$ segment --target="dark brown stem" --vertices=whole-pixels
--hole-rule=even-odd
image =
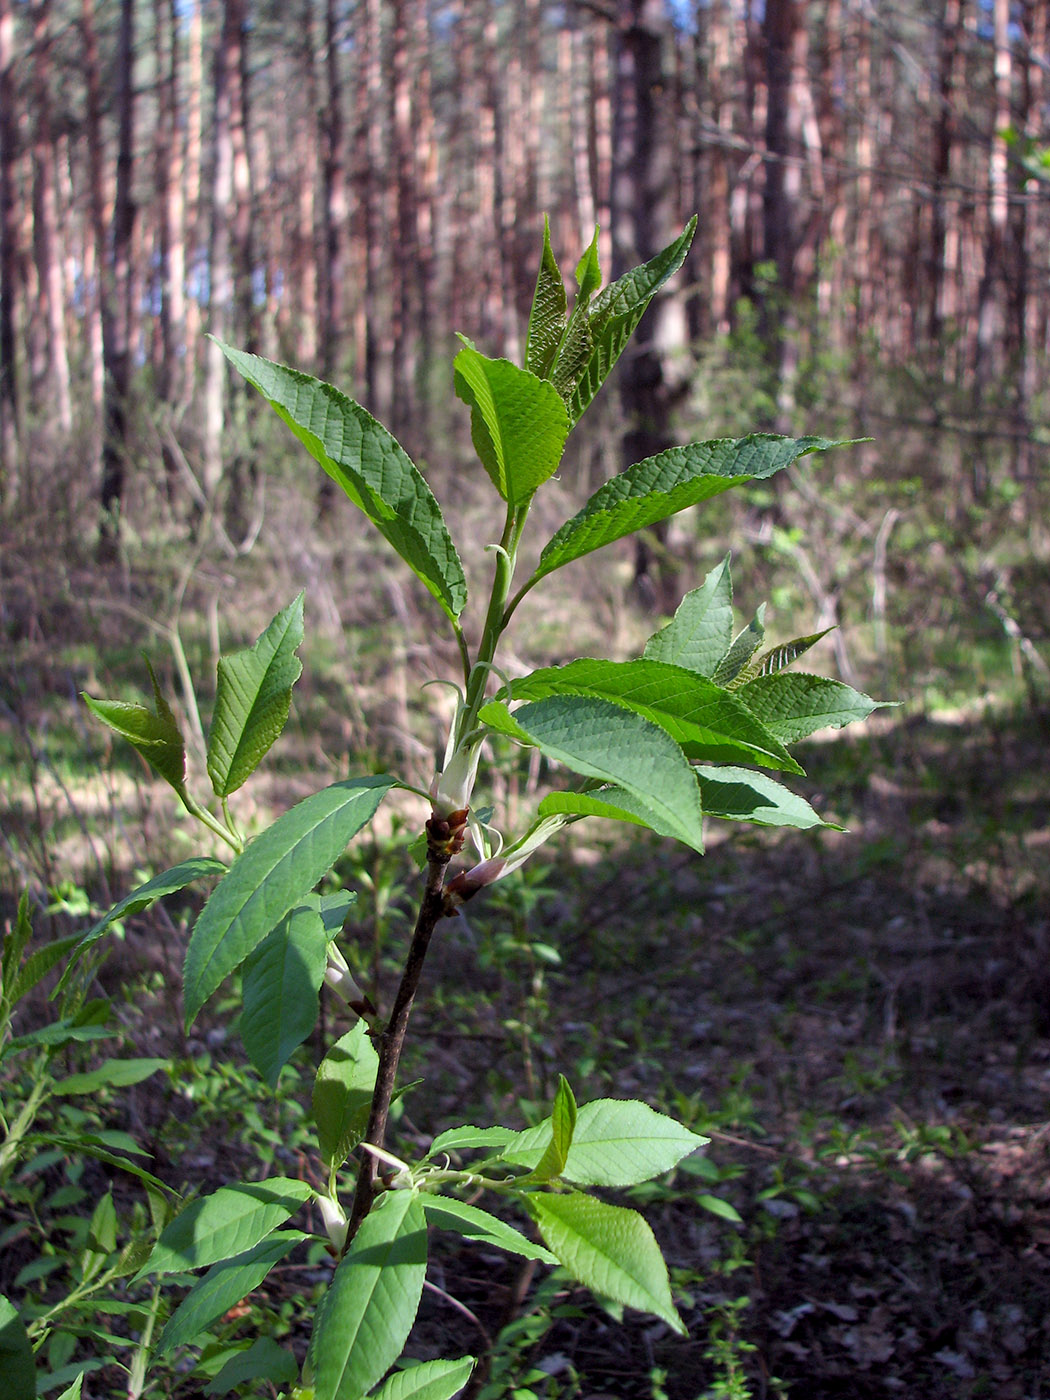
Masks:
[[[379,1062],[369,1121],[364,1141],[378,1147],[383,1146],[395,1081],[414,998],[418,988],[430,940],[438,921],[449,912],[442,885],[450,854],[435,849],[432,842],[429,852],[426,882],[399,987],[388,1022],[379,1040]],[[351,1242],[373,1203],[378,1166],[377,1158],[365,1150],[362,1155],[348,1229],[346,1247]]]

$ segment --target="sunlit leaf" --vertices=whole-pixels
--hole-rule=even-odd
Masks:
[[[537,749],[583,776],[614,783],[634,795],[648,812],[647,825],[703,851],[701,800],[693,773],[679,746],[663,728],[626,706],[579,694],[557,694],[516,710],[513,717],[502,702],[492,701],[479,712],[482,722]]]
[[[743,667],[734,678],[730,687],[736,689],[761,676],[773,675],[786,668],[835,628],[829,627],[819,632],[780,644],[756,656]]]
[[[259,1183],[239,1183],[221,1188],[212,1194],[191,1202],[163,1231],[140,1275],[177,1272],[211,1265],[244,1253],[262,1241],[299,1209],[314,1194],[309,1184],[297,1179],[274,1177]]]
[[[371,1396],[369,1400],[451,1400],[465,1385],[475,1364],[475,1358],[469,1356],[455,1360],[435,1360],[408,1367],[391,1375]]]
[[[524,361],[526,369],[539,378],[546,378],[566,325],[567,299],[564,283],[550,244],[549,220],[545,217],[543,249],[529,318]]]
[[[185,743],[174,715],[161,693],[151,666],[155,705],[153,711],[141,703],[96,699],[82,691],[82,698],[92,713],[109,727],[129,741],[154,770],[178,792],[184,791],[186,774]]]
[[[221,861],[212,857],[193,857],[157,875],[117,903],[80,938],[54,994],[62,991],[68,982],[75,963],[89,947],[97,941],[114,922],[141,912],[166,895],[180,891],[197,880],[225,873],[228,867]]]
[[[840,681],[804,673],[781,672],[759,677],[740,687],[735,693],[768,730],[784,742],[794,742],[824,728],[839,728],[866,717],[886,702],[875,701]]]
[[[366,515],[440,603],[450,618],[457,619],[468,597],[463,570],[437,502],[417,468],[391,434],[361,406],[330,385],[308,375],[219,343],[222,351],[238,371],[262,394],[325,471]]]
[[[164,1356],[177,1347],[190,1342],[256,1288],[276,1265],[295,1245],[310,1237],[301,1231],[287,1230],[273,1233],[245,1252],[213,1265],[183,1299],[165,1325],[157,1346],[157,1356]]]
[[[361,1141],[366,1130],[378,1066],[378,1056],[368,1035],[366,1023],[361,1019],[329,1049],[318,1068],[312,1094],[312,1112],[318,1131],[318,1146],[323,1161],[328,1169],[341,1166],[355,1146]]]
[[[327,963],[328,938],[318,910],[302,904],[294,909],[266,936],[245,962],[242,981],[243,1009],[239,1024],[241,1038],[250,1060],[271,1089],[276,1088],[282,1067],[315,1027],[319,1008],[319,991]]]
[[[756,433],[742,439],[722,439],[673,448],[630,466],[598,489],[577,515],[563,525],[543,549],[532,582],[591,552],[749,480],[767,478],[807,453],[846,444],[814,436],[795,439]]]
[[[686,1331],[672,1301],[667,1269],[652,1230],[640,1215],[626,1208],[614,1206],[583,1193],[554,1194],[539,1191],[524,1198],[546,1244],[572,1276],[592,1290],[623,1304],[657,1315],[681,1335]]]
[[[644,648],[644,658],[676,665],[710,678],[732,644],[733,600],[729,554],[707,575],[701,587],[686,594],[669,624],[651,637]]]
[[[242,785],[281,733],[288,718],[292,688],[303,668],[295,652],[303,640],[303,593],[277,615],[253,645],[218,659],[215,707],[208,740],[207,767],[216,797],[226,797]]]
[[[716,684],[727,687],[735,681],[761,645],[765,635],[764,620],[766,605],[761,604],[753,619],[737,636],[716,668],[713,678]]]
[[[660,1114],[641,1101],[598,1099],[579,1107],[573,1138],[561,1172],[563,1179],[579,1186],[625,1187],[647,1181],[670,1170],[685,1156],[708,1142],[667,1115]],[[532,1169],[541,1160],[553,1138],[550,1118],[522,1132],[501,1152],[501,1160]]]
[[[318,1310],[308,1352],[308,1365],[312,1368],[315,1400],[360,1400],[382,1377],[399,1356],[415,1319],[425,1278],[427,1252],[426,1219],[416,1191],[388,1191],[368,1214],[336,1271]]]
[[[452,1197],[424,1194],[421,1198],[428,1223],[432,1226],[452,1231],[484,1245],[494,1246],[519,1256],[553,1264],[558,1262],[545,1247],[530,1240],[505,1222],[477,1207]]]
[[[764,766],[795,772],[802,771],[780,741],[739,698],[702,676],[681,667],[646,658],[625,662],[588,658],[534,671],[499,692],[496,698],[536,700],[555,695],[587,695],[609,700],[627,707],[663,728],[692,759],[720,760],[724,758],[748,759]]]
[[[455,393],[471,407],[472,440],[482,463],[503,499],[515,506],[524,502],[558,469],[569,427],[564,403],[552,385],[505,359],[488,359],[467,342],[455,359]]]
[[[277,819],[237,857],[203,909],[191,936],[184,965],[184,996],[187,1028],[226,976],[235,969],[303,896],[319,881],[340,856],[351,838],[369,821],[396,780],[380,775],[342,781],[314,793]]]
[[[588,302],[600,276],[595,239],[577,270],[580,293],[572,319],[578,321],[580,333],[574,336],[571,327],[552,374],[568,406],[570,422],[574,425],[593,399],[622,352],[655,294],[683,263],[698,222],[694,217],[680,236],[647,263],[628,272]]]

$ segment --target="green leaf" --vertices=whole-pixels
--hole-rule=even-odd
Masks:
[[[683,1158],[708,1142],[668,1116],[658,1113],[641,1101],[598,1099],[579,1108],[573,1140],[560,1176],[576,1185],[619,1187],[635,1185],[670,1170]],[[531,1168],[542,1159],[552,1138],[551,1119],[523,1131],[502,1151],[501,1160]]]
[[[111,1058],[90,1071],[75,1073],[55,1082],[51,1092],[57,1095],[90,1094],[102,1089],[126,1087],[136,1084],[167,1067],[169,1061],[164,1058]]]
[[[306,1361],[313,1371],[315,1400],[359,1400],[385,1373],[400,1354],[416,1316],[426,1271],[426,1219],[416,1191],[388,1191],[369,1213],[339,1265],[318,1311]]]
[[[92,1214],[88,1232],[88,1244],[91,1251],[106,1256],[113,1252],[116,1247],[117,1220],[112,1193],[107,1191],[99,1200]]]
[[[249,1250],[212,1266],[183,1299],[164,1327],[157,1346],[157,1356],[164,1356],[177,1347],[189,1343],[257,1287],[275,1265],[297,1244],[310,1237],[301,1231],[288,1230],[272,1233]]]
[[[515,1136],[514,1130],[498,1126],[483,1128],[466,1125],[446,1130],[434,1138],[426,1155],[427,1159],[445,1153],[450,1153],[482,1148],[501,1147]]]
[[[96,699],[82,691],[84,702],[95,716],[131,743],[152,768],[180,794],[184,791],[186,774],[185,745],[181,732],[170,708],[160,693],[156,679],[150,666],[154,690],[155,710],[139,703]]]
[[[723,686],[729,686],[735,681],[761,645],[765,635],[764,620],[766,605],[761,604],[752,621],[738,634],[724,657],[720,660],[713,677],[716,684]]]
[[[210,857],[193,857],[154,877],[115,905],[82,936],[58,985],[55,995],[64,990],[75,964],[87,949],[99,939],[113,923],[120,919],[134,915],[149,907],[158,899],[181,890],[197,880],[225,873],[228,867],[220,860]]]
[[[651,637],[644,648],[644,658],[675,665],[709,678],[730,647],[732,640],[733,614],[730,558],[729,554],[706,577],[701,587],[686,594],[669,624]]]
[[[54,941],[35,950],[24,962],[14,978],[10,991],[9,1003],[13,1006],[34,987],[61,961],[64,956],[76,947],[80,940],[80,935],[74,934]]]
[[[303,896],[309,892],[340,856],[351,838],[369,821],[396,780],[384,774],[342,781],[311,795],[276,820],[237,857],[203,909],[191,936],[184,965],[184,996],[187,1029],[207,999]]]
[[[293,1382],[298,1374],[298,1367],[294,1355],[271,1338],[265,1336],[258,1339],[247,1348],[229,1359],[204,1390],[205,1395],[222,1395],[247,1382],[262,1378],[274,1385]]]
[[[216,699],[207,750],[207,769],[216,797],[225,798],[245,782],[285,727],[289,712],[292,688],[303,667],[295,652],[304,639],[303,617],[304,597],[303,592],[275,617],[253,645],[218,659]]]
[[[552,375],[566,399],[571,424],[575,424],[593,399],[623,350],[656,292],[678,269],[685,260],[697,223],[695,216],[680,236],[648,263],[631,270],[600,293],[588,307],[585,302],[598,277],[596,244],[592,244],[593,262],[589,260],[590,248],[576,273],[580,284],[580,300],[586,305],[587,353],[584,357],[579,354],[582,337],[573,345],[569,335]]]
[[[332,1046],[317,1069],[312,1096],[312,1112],[318,1131],[319,1151],[328,1170],[340,1167],[353,1149],[362,1139],[366,1130],[378,1066],[378,1056],[368,1036],[365,1021],[359,1021]]]
[[[4,1400],[36,1400],[36,1370],[32,1351],[25,1328],[16,1309],[6,1296],[0,1294],[0,1370],[4,1383],[3,1388]]]
[[[783,826],[805,829],[821,826],[842,829],[822,820],[807,801],[767,776],[744,769],[728,767],[697,767],[695,771],[701,791],[704,810],[707,816],[732,821],[742,821],[771,826]]]
[[[457,619],[466,602],[467,592],[463,569],[435,498],[415,465],[388,431],[356,403],[330,385],[307,375],[218,343],[229,361],[264,397],[330,477],[338,483],[352,502],[362,510],[439,602],[450,619]]]
[[[245,962],[242,983],[243,1008],[239,1025],[240,1035],[251,1062],[271,1089],[275,1089],[283,1067],[297,1047],[308,1037],[318,1019],[319,991],[327,963],[328,938],[319,911],[307,904],[296,907],[266,936]]]
[[[554,791],[543,798],[538,808],[538,817],[561,814],[577,817],[591,816],[633,824],[654,830],[646,805],[622,789],[610,784],[583,792],[571,791]]]
[[[547,1122],[550,1131],[547,1145],[531,1173],[532,1178],[541,1183],[557,1179],[562,1173],[569,1155],[577,1119],[577,1105],[570,1086],[563,1075],[559,1075],[559,1084],[554,1101],[551,1115]]]
[[[175,1194],[173,1188],[125,1157],[110,1151],[98,1136],[81,1133],[74,1135],[44,1134],[34,1134],[26,1137],[23,1142],[26,1147],[56,1148],[69,1156],[87,1155],[134,1176],[149,1188],[159,1193]]]
[[[773,675],[786,668],[835,628],[829,627],[818,633],[795,639],[772,648],[756,657],[740,670],[731,683],[731,688],[736,689],[761,676]]]
[[[80,1400],[81,1394],[84,1371],[82,1371],[62,1393],[57,1400]]]
[[[259,1183],[240,1183],[221,1188],[210,1195],[191,1202],[163,1231],[147,1262],[137,1277],[203,1267],[240,1255],[260,1242],[300,1208],[314,1194],[308,1183],[295,1179],[275,1177]]]
[[[542,379],[547,377],[566,324],[567,300],[563,278],[551,248],[549,221],[545,215],[543,249],[529,319],[524,359],[525,369]]]
[[[483,1244],[495,1246],[519,1256],[552,1264],[558,1263],[555,1257],[543,1246],[530,1240],[513,1227],[485,1211],[453,1197],[424,1195],[421,1199],[428,1223],[437,1228],[450,1230]]]
[[[674,1306],[666,1266],[653,1233],[643,1218],[632,1210],[614,1206],[579,1192],[564,1194],[533,1193],[524,1198],[546,1244],[572,1276],[591,1289],[618,1302],[657,1315],[681,1335],[687,1332]]]
[[[455,387],[458,397],[471,407],[472,438],[476,451],[502,498],[514,506],[527,502],[539,486],[558,470],[569,427],[564,403],[552,385],[505,359],[488,359],[467,342],[455,358]]]
[[[682,841],[702,853],[702,814],[699,791],[690,767],[679,746],[663,728],[625,706],[589,696],[558,694],[518,709],[512,717],[502,702],[491,701],[479,712],[482,722],[527,744],[582,775],[616,784],[638,799],[647,814],[646,821],[655,831]]]
[[[544,548],[531,583],[586,554],[749,480],[767,478],[807,453],[847,444],[813,436],[796,439],[756,433],[741,439],[722,439],[671,448],[625,469],[598,489],[575,517],[563,525]]]
[[[693,759],[747,758],[764,766],[802,773],[800,768],[777,737],[762,725],[745,703],[713,682],[684,668],[648,659],[620,662],[601,659],[580,659],[559,667],[543,668],[513,682],[512,688],[501,690],[496,698],[537,700],[556,695],[587,695],[616,702],[660,726]]]
[[[27,1048],[44,1045],[59,1046],[74,1042],[83,1042],[113,1037],[118,1032],[105,1026],[93,1025],[75,1025],[67,1018],[62,1018],[50,1024],[9,1040],[3,1048],[4,1055],[12,1054]]]
[[[0,954],[0,996],[4,1007],[9,1008],[19,999],[13,992],[24,952],[32,936],[32,923],[29,911],[29,891],[24,889],[19,899],[14,925],[0,936],[2,947]]]
[[[598,250],[598,239],[599,231],[596,227],[590,243],[582,255],[575,270],[575,277],[578,289],[578,299],[586,306],[600,287],[602,278]]]
[[[477,1360],[470,1356],[454,1360],[437,1360],[414,1365],[393,1374],[374,1392],[370,1400],[451,1400],[465,1385]]]
[[[697,1205],[720,1218],[738,1224],[743,1224],[742,1218],[734,1207],[728,1202],[720,1198],[707,1193],[701,1193],[695,1198]]]
[[[866,717],[886,702],[877,702],[840,681],[803,673],[779,673],[760,677],[740,687],[735,694],[772,734],[784,742],[794,742],[824,728],[839,728]]]

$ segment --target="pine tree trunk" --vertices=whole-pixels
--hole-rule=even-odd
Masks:
[[[655,255],[672,238],[677,214],[674,207],[673,144],[668,138],[664,52],[667,19],[661,0],[621,0],[616,93],[615,148],[620,154],[614,182],[614,276]],[[627,423],[622,446],[626,465],[672,446],[671,412],[686,386],[685,377],[672,378],[664,358],[667,350],[686,341],[685,323],[681,308],[668,297],[659,296],[649,309],[620,364],[620,395]],[[653,550],[642,535],[636,546],[635,585],[642,603],[661,612],[672,612],[678,592],[674,566],[665,549]]]
[[[132,198],[134,88],[133,83],[134,27],[134,0],[121,0],[116,61],[116,104],[118,116],[118,149],[109,260],[102,259],[102,315],[104,388],[100,501],[101,510],[98,554],[101,562],[114,562],[119,552],[121,511],[124,503],[128,454],[128,405],[131,371],[132,270],[131,257],[135,209]],[[93,198],[100,203],[103,196],[100,153],[97,149]],[[91,0],[84,0],[85,30],[93,36]],[[97,54],[93,82],[98,101]]]
[[[72,429],[72,407],[56,202],[56,167],[51,115],[51,0],[36,0],[33,9],[34,82],[33,197],[33,243],[44,324],[46,328],[45,383],[36,387],[35,397],[49,404],[49,421],[55,421],[62,434],[68,436]]]
[[[19,405],[16,352],[15,309],[17,282],[16,149],[14,86],[15,34],[11,0],[0,0],[0,505],[7,507],[17,499],[19,491]]]

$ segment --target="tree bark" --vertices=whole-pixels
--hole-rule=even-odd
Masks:
[[[19,403],[16,354],[15,305],[17,289],[17,249],[16,178],[17,132],[15,120],[14,80],[15,44],[14,17],[11,0],[0,0],[0,506],[9,506],[18,496]]]
[[[678,212],[674,209],[673,144],[668,138],[665,63],[666,12],[660,0],[621,0],[616,92],[616,149],[621,155],[614,182],[614,276],[652,257],[671,239]],[[666,361],[667,350],[685,347],[685,316],[670,297],[657,295],[620,362],[620,396],[627,422],[623,440],[624,466],[672,446],[671,417],[673,407],[687,387],[686,375],[673,375]],[[644,535],[637,537],[634,585],[643,604],[663,612],[672,611],[678,592],[674,568],[665,550],[652,550]]]
[[[88,94],[88,124],[91,167],[91,199],[99,258],[103,364],[104,370],[98,555],[101,562],[113,562],[119,553],[121,512],[124,502],[128,448],[128,405],[131,371],[131,253],[135,211],[132,196],[134,92],[133,82],[134,0],[121,0],[116,59],[116,103],[118,118],[118,143],[111,233],[107,241],[105,225],[104,180],[102,160],[100,75],[92,0],[82,0],[82,26]]]
[[[44,384],[36,386],[38,395],[47,402],[62,434],[68,436],[72,429],[72,407],[62,271],[57,227],[55,150],[51,116],[51,0],[36,0],[33,9],[34,99],[33,180],[33,213],[34,251],[46,338]]]

